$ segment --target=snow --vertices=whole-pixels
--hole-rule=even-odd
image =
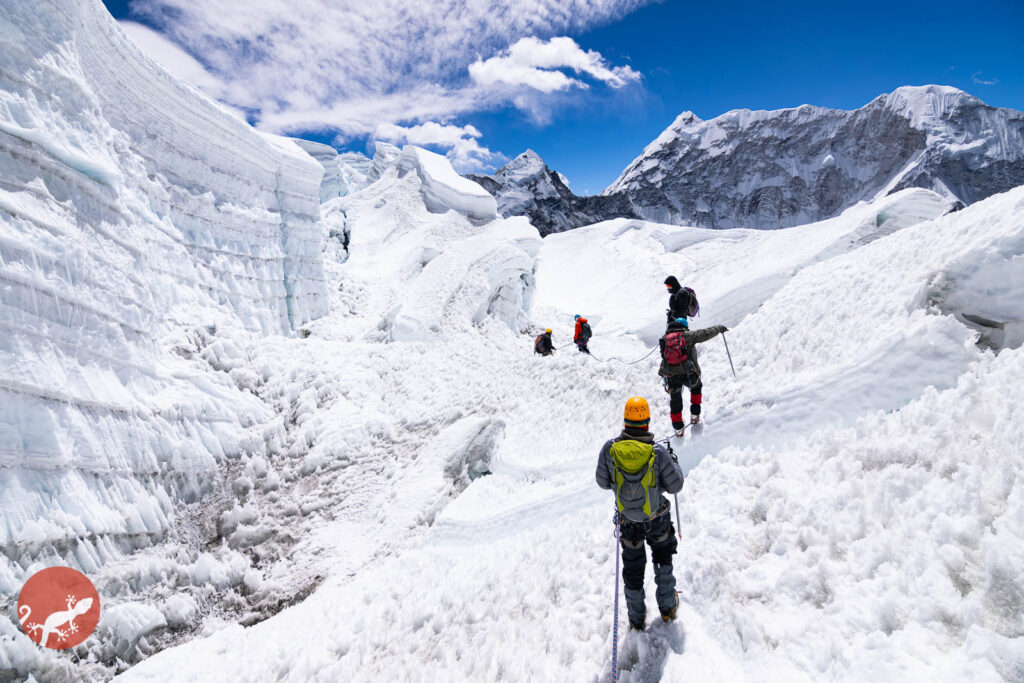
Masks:
[[[167,626],[167,622],[162,613],[151,605],[136,603],[124,603],[104,610],[98,627],[114,650],[117,656],[125,657],[139,646],[140,640],[153,631]]]
[[[415,171],[421,181],[424,200],[426,204],[432,211],[439,212],[454,210],[480,221],[486,221],[495,218],[497,211],[496,201],[487,191],[476,183],[457,174],[444,156],[407,144],[402,151],[399,167],[404,171]]]
[[[337,150],[328,145],[312,141],[295,138],[293,142],[319,162],[324,167],[324,176],[321,184],[320,197],[321,204],[331,199],[348,195],[362,189],[372,182],[370,176],[374,161],[359,152],[347,152],[339,154]]]
[[[707,230],[620,219],[541,238],[525,218],[503,219],[436,154],[379,144],[356,189],[322,191],[332,151],[257,133],[145,59],[92,0],[74,8],[14,2],[15,23],[4,30],[13,65],[34,78],[14,83],[5,69],[0,97],[0,312],[0,512],[0,673],[42,680],[464,680],[609,680],[615,555],[611,495],[593,484],[596,453],[619,429],[624,398],[639,393],[651,401],[655,434],[668,433],[668,406],[650,350],[663,330],[664,276],[675,274],[701,297],[697,327],[726,323],[736,378],[719,338],[702,345],[705,431],[672,441],[688,476],[678,501],[683,537],[674,565],[682,600],[678,623],[629,633],[620,610],[620,680],[1018,680],[1024,668],[1024,396],[1024,187],[947,215],[943,196],[916,188],[860,204],[827,221],[777,231]],[[39,649],[16,626],[13,603],[26,576],[53,563],[79,567],[95,581],[104,604],[100,629],[70,656]],[[594,358],[566,348],[545,359],[532,353],[533,335],[550,325],[558,346],[568,345],[575,312],[590,319]]]
[[[680,501],[685,540],[675,566],[684,599],[682,631],[624,636],[622,680],[639,680],[661,669],[667,681],[705,671],[731,679],[793,679],[1013,678],[1024,656],[1013,611],[1024,589],[1021,559],[1021,419],[1017,386],[1024,360],[1018,348],[994,354],[974,346],[975,334],[948,312],[974,310],[987,300],[968,278],[937,288],[937,274],[963,273],[968,263],[995,283],[1016,261],[1024,231],[1024,188],[943,217],[941,197],[912,189],[818,225],[767,233],[707,231],[620,220],[546,238],[540,251],[533,316],[568,332],[574,309],[595,321],[594,353],[634,360],[643,354],[644,321],[660,316],[660,301],[648,303],[644,289],[659,293],[664,272],[691,273],[701,283],[703,322],[714,323],[734,288],[750,291],[728,335],[740,380],[732,380],[718,342],[703,349],[707,426],[703,437],[675,444],[690,473]],[[245,680],[264,676],[324,680],[389,676],[412,680],[551,679],[575,671],[597,679],[608,675],[610,585],[613,567],[608,497],[591,483],[595,452],[617,424],[622,397],[638,391],[653,400],[657,432],[667,427],[667,401],[657,384],[654,359],[630,366],[559,353],[541,362],[530,354],[528,342],[487,326],[445,342],[393,344],[402,401],[355,421],[321,408],[305,429],[334,443],[350,442],[331,433],[357,424],[404,423],[406,439],[436,420],[431,394],[455,398],[454,411],[393,486],[403,504],[384,516],[391,524],[411,513],[428,525],[360,572],[338,571],[305,601],[247,630],[229,629],[157,655],[129,670],[127,680],[159,680],[168,668],[185,677],[213,668]],[[613,294],[623,280],[600,255],[643,273],[627,306]],[[353,372],[307,346],[322,374]],[[316,324],[310,342],[333,345],[330,318]],[[458,360],[443,373],[428,369],[450,354]],[[728,268],[728,287],[714,287],[716,268]],[[770,271],[782,284],[758,289]],[[501,375],[485,371],[500,357]]]
[[[538,154],[529,148],[507,164],[494,175],[495,179],[502,183],[517,184],[523,184],[543,173],[546,165]]]

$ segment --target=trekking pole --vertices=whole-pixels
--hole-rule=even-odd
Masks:
[[[725,350],[726,348],[727,356],[735,379],[736,375],[735,371],[729,350],[727,342],[725,335],[725,332],[722,332],[722,338],[725,345]]]
[[[678,498],[678,494],[673,494],[674,496],[675,508],[677,520],[677,533],[680,540],[682,540],[681,527],[679,507]]]
[[[617,683],[618,679],[617,656],[618,620],[619,599],[618,586],[620,572],[619,567],[620,551],[619,553],[620,537],[619,517],[617,512],[614,517],[615,521],[615,548],[614,550],[616,559],[615,576],[614,610],[613,619],[613,641],[612,664],[612,672],[611,679],[613,683]]]
[[[682,539],[681,530],[680,514],[679,510],[678,495],[676,492],[674,495],[675,510],[677,519],[677,533],[680,540]],[[670,456],[675,463],[678,464],[678,460],[674,453],[669,440],[665,440]]]

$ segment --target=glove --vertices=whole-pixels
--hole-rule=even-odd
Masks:
[[[719,331],[719,333],[723,333],[729,330],[728,329],[726,326],[722,325],[718,325]]]

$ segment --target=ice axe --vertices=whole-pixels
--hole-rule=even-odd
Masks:
[[[735,367],[734,369],[733,363],[726,339],[725,332],[722,332],[722,338],[725,345],[725,349],[727,353],[727,355],[734,378],[736,378]]]

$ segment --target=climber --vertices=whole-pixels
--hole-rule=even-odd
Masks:
[[[670,323],[664,336],[659,340],[662,361],[658,374],[663,377],[666,390],[670,395],[670,417],[677,436],[682,436],[686,427],[682,414],[682,387],[687,387],[690,391],[690,425],[699,428],[702,398],[702,388],[701,371],[698,363],[696,344],[704,342],[728,330],[724,325],[717,325],[709,328],[690,331],[685,317],[680,317]]]
[[[688,287],[682,287],[675,276],[670,275],[666,278],[664,283],[669,294],[669,307],[666,312],[668,325],[677,318],[691,318],[699,312],[699,305],[694,290]]]
[[[575,325],[574,338],[573,340],[580,352],[590,354],[588,347],[589,340],[592,336],[592,330],[586,318],[582,318],[579,314],[574,315]]]
[[[535,340],[535,352],[544,356],[548,356],[553,354],[554,348],[552,337],[552,328],[547,328],[543,334],[537,336]]]
[[[633,629],[644,630],[646,615],[643,586],[646,563],[645,541],[650,545],[656,585],[656,599],[663,621],[675,620],[678,603],[671,557],[676,553],[677,541],[669,510],[669,502],[661,493],[677,493],[683,488],[684,476],[678,464],[660,444],[655,444],[653,436],[648,430],[650,412],[647,400],[634,395],[626,402],[624,412],[624,428],[619,436],[606,442],[601,450],[596,470],[596,482],[602,489],[611,489],[615,493],[623,564],[622,575],[629,622]]]

